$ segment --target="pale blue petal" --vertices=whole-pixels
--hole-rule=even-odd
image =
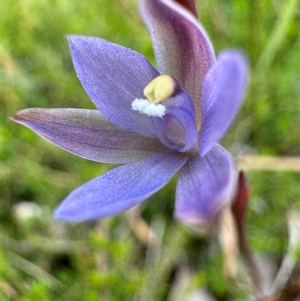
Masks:
[[[77,222],[87,220],[92,220],[106,217],[118,214],[138,204],[153,194],[167,184],[175,173],[176,173],[189,158],[185,155],[170,151],[164,151],[142,161],[118,167],[109,171],[103,175],[88,182],[71,193],[59,206],[54,213],[54,217],[59,220]]]
[[[236,186],[236,174],[232,158],[230,154],[225,149],[217,145],[208,153],[203,158],[198,155],[191,157],[180,171],[176,191],[176,210],[175,214],[178,219],[188,224],[196,226],[208,225],[214,218],[222,207],[227,203],[231,201],[231,198]]]
[[[208,72],[204,80],[202,92],[202,125],[200,135],[200,154],[203,155],[207,153],[223,136],[232,122],[242,102],[246,86],[248,66],[247,61],[243,54],[237,50],[229,50],[221,53],[216,62]]]
[[[137,98],[143,98],[143,89],[151,80],[159,75],[158,71],[142,56],[138,53],[130,49],[111,43],[99,38],[76,36],[68,36],[73,62],[76,71],[81,83],[89,96],[96,106],[106,118],[114,124],[126,130],[137,132],[147,136],[155,136],[150,118],[131,109],[131,103]]]
[[[28,127],[44,138],[61,147],[71,152],[84,158],[100,162],[120,164],[138,161],[165,149],[158,139],[143,136],[136,133],[124,131],[111,123],[97,110],[71,109],[48,109],[33,108],[20,111],[11,119]]]

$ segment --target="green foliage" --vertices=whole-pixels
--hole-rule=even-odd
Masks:
[[[78,34],[102,37],[110,41],[135,49],[154,63],[150,40],[137,12],[137,0],[99,0],[95,1],[63,0],[7,0],[2,5],[1,77],[2,81],[1,106],[2,115],[1,134],[2,185],[1,224],[1,300],[24,301],[38,301],[154,300],[180,300],[168,294],[174,285],[177,272],[184,262],[193,271],[187,291],[183,295],[184,299],[194,288],[207,287],[217,300],[244,300],[248,289],[241,285],[236,286],[223,275],[223,261],[220,246],[208,236],[199,237],[174,221],[172,217],[175,183],[173,182],[143,205],[141,214],[158,235],[158,245],[146,245],[138,237],[126,214],[93,223],[73,225],[60,224],[51,219],[51,211],[74,188],[112,167],[84,160],[53,146],[25,128],[13,123],[8,119],[18,110],[29,107],[43,107],[48,108],[63,107],[94,108],[77,79],[73,69],[65,34]],[[294,0],[285,2],[278,0],[254,1],[198,0],[200,18],[211,38],[217,53],[226,48],[235,47],[243,48],[248,55],[252,70],[247,99],[235,123],[222,143],[237,155],[242,150],[259,155],[266,154],[281,156],[299,156],[299,63],[298,16],[287,8]],[[247,219],[247,225],[250,243],[255,253],[273,257],[279,262],[287,251],[287,212],[291,210],[299,211],[299,175],[291,172],[267,172],[251,170],[248,174],[251,190],[251,198]],[[33,211],[28,215],[19,210],[22,202],[33,204]],[[217,238],[213,231],[210,236]]]

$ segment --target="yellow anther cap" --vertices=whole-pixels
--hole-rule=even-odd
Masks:
[[[168,75],[160,75],[152,80],[149,84],[145,87],[143,92],[145,97],[150,101],[156,103],[163,101],[171,97],[175,92],[178,86],[176,80],[172,77]]]

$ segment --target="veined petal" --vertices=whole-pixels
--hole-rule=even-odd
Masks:
[[[184,167],[180,170],[176,192],[176,217],[186,223],[191,225],[198,226],[209,224],[216,215],[220,208],[226,204],[230,200],[236,186],[236,174],[231,156],[225,149],[217,145],[204,157],[197,156],[191,157]]]
[[[155,127],[157,135],[160,139],[168,148],[177,150],[181,152],[185,152],[193,148],[196,144],[198,135],[195,117],[195,111],[193,103],[188,94],[184,91],[180,89],[180,92],[176,95],[161,103],[166,107],[166,113],[162,118],[156,117],[152,118],[154,127]]]
[[[201,109],[200,111],[200,96],[203,79],[207,71],[214,61],[214,54],[212,46],[208,37],[201,25],[192,13],[191,13],[182,6],[174,1],[166,0],[140,0],[140,9],[141,15],[150,33],[155,54],[158,68],[161,74],[167,74],[173,76],[179,83],[182,88],[188,92],[194,103],[196,112],[197,120],[200,120]]]
[[[44,138],[69,151],[84,158],[100,162],[120,164],[138,161],[166,148],[157,139],[143,136],[136,133],[124,131],[111,123],[97,110],[74,109],[45,109],[33,108],[23,110],[17,113],[12,119],[15,121],[28,127]]]
[[[159,75],[158,71],[142,56],[133,50],[114,44],[98,38],[77,36],[68,36],[73,62],[76,71],[81,83],[89,96],[96,106],[109,121],[126,130],[137,132],[149,136],[155,136],[153,128],[150,119],[131,109],[131,104],[134,99],[143,97],[143,89],[151,80]]]
[[[182,166],[187,161],[188,157],[184,155],[170,151],[166,151],[154,155],[142,161],[118,167],[109,171],[103,175],[88,182],[71,193],[59,206],[54,213],[54,217],[60,220],[77,222],[102,218],[118,214],[138,204],[167,184],[172,177]]]
[[[229,50],[221,53],[212,68],[208,72],[203,82],[202,95],[202,123],[200,135],[200,154],[203,155],[207,153],[222,137],[225,133],[233,120],[241,104],[245,90],[247,78],[248,66],[247,62],[243,54],[237,50]]]

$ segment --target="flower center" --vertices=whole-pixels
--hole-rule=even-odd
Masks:
[[[147,84],[143,91],[144,95],[147,99],[141,99],[139,98],[134,100],[131,105],[133,111],[134,110],[152,117],[158,117],[162,118],[165,114],[166,108],[161,102],[168,99],[173,95],[174,95],[177,89],[178,85],[175,79],[168,75],[160,75],[152,80],[149,84]]]

